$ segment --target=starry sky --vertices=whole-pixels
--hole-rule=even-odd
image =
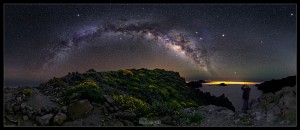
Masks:
[[[282,78],[292,75],[296,75],[296,56],[297,52],[296,35],[296,4],[290,4],[72,4],[47,4],[21,5],[5,4],[4,9],[4,77],[7,85],[19,84],[36,84],[54,77],[61,77],[68,73],[77,71],[81,73],[93,68],[97,71],[107,71],[123,69],[140,68],[153,69],[157,68],[176,71],[188,81],[201,79],[206,80],[251,81],[259,82],[278,78]]]

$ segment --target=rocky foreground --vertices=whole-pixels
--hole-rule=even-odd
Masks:
[[[208,100],[198,98],[211,98],[208,96],[199,96],[197,99],[197,94],[201,94],[198,89],[194,89],[188,88],[184,85],[185,81],[177,73],[160,70],[151,71],[147,70],[128,70],[124,71],[105,73],[90,71],[84,74],[73,73],[61,78],[55,78],[46,83],[42,84],[38,87],[5,88],[4,100],[5,110],[4,126],[9,126],[296,126],[296,86],[292,87],[285,87],[274,94],[270,93],[263,94],[259,101],[252,102],[251,109],[247,114],[235,112],[230,108],[215,101],[222,101],[227,102],[227,100],[215,97],[210,99],[215,103],[208,104]],[[142,80],[143,85],[137,84]]]

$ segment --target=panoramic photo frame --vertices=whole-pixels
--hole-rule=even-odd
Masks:
[[[167,126],[202,127],[216,127],[297,126],[296,82],[297,58],[297,35],[296,31],[297,9],[297,4],[252,4],[158,3],[133,3],[129,4],[115,3],[89,4],[11,4],[4,4],[4,41],[3,48],[4,54],[3,123],[5,127],[74,126],[152,127]]]

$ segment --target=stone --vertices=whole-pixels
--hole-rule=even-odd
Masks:
[[[184,114],[189,114],[194,112],[195,110],[195,108],[191,107],[193,108],[185,108],[183,111]]]
[[[44,111],[43,112],[41,107],[40,110],[39,108],[37,112],[39,116],[40,114],[41,116],[46,114]]]
[[[43,116],[38,119],[38,123],[43,126],[49,125],[51,118],[52,120],[53,114],[47,114]]]
[[[26,103],[22,103],[21,106],[22,109],[25,109],[26,105]]]
[[[7,117],[5,118],[12,122],[17,123],[18,122],[18,118],[16,116],[12,115],[8,115],[4,116]]]
[[[136,115],[135,113],[129,111],[125,111],[123,112],[119,112],[115,113],[115,116],[118,118],[128,120],[135,120],[137,116]]]
[[[108,108],[109,107],[111,106],[106,102],[104,102],[104,106]]]
[[[264,117],[262,113],[258,112],[253,112],[251,115],[253,116],[255,120],[260,121],[264,119]]]
[[[23,122],[23,126],[33,126],[33,122],[29,120],[24,120]]]
[[[114,112],[114,108],[112,107],[108,107],[108,112],[113,113]]]
[[[27,104],[26,109],[32,111],[34,109],[30,106],[28,105]]]
[[[115,111],[119,111],[119,108],[116,106],[114,106]]]
[[[61,108],[62,112],[67,113],[68,111],[67,112],[68,107],[66,106],[64,106]]]
[[[148,120],[148,118],[142,117],[140,117],[139,120],[139,124],[143,125],[147,124]]]
[[[93,108],[93,107],[88,100],[84,99],[86,100],[81,100],[70,104],[68,108],[68,116],[73,120],[74,120],[86,117],[90,114]]]
[[[23,109],[22,112],[25,116],[27,113],[26,109]]]
[[[271,124],[274,124],[278,117],[273,114],[272,112],[268,112],[266,117],[266,121]]]
[[[35,112],[31,111],[27,114],[30,120],[31,118],[32,120],[33,114]]]
[[[5,110],[10,113],[14,113],[13,112],[12,104],[8,103],[6,104],[5,105]]]
[[[104,115],[108,116],[107,115],[109,114],[107,108],[105,107],[103,107],[103,111]]]
[[[280,115],[281,114],[281,110],[277,105],[272,108],[272,112],[276,115]]]
[[[25,121],[29,119],[29,117],[27,116],[23,116],[23,120],[25,120]]]
[[[67,116],[63,113],[59,113],[55,115],[53,120],[54,124],[62,125],[64,122],[65,120],[66,122]]]
[[[166,116],[160,119],[162,123],[169,124],[173,124],[173,121],[171,117],[170,116]]]
[[[79,119],[78,120],[72,121],[68,121],[64,123],[63,122],[63,126],[83,126],[83,121],[85,120]]]
[[[69,100],[74,100],[79,98],[81,94],[79,93],[73,93],[69,98]]]
[[[115,104],[114,103],[114,101],[110,95],[104,95],[105,100],[111,105]]]
[[[132,122],[128,120],[124,120],[122,121],[125,126],[134,126],[134,122],[133,124]]]
[[[21,107],[18,105],[14,105],[13,108],[14,111],[17,112],[21,110]]]
[[[16,98],[17,102],[22,102],[22,98],[20,97],[18,97]]]
[[[105,123],[105,126],[124,126],[124,125],[121,121],[117,120],[109,120],[105,121],[104,125]]]
[[[40,110],[42,112],[47,112],[47,109],[45,107],[41,107]]]
[[[51,109],[51,112],[55,114],[56,114],[60,111],[59,108],[55,107]]]

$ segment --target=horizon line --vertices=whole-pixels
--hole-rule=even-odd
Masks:
[[[211,82],[202,83],[208,85],[222,84],[220,83],[229,84],[253,84],[251,85],[255,84],[259,84],[263,82],[256,82],[242,81],[209,81]]]

